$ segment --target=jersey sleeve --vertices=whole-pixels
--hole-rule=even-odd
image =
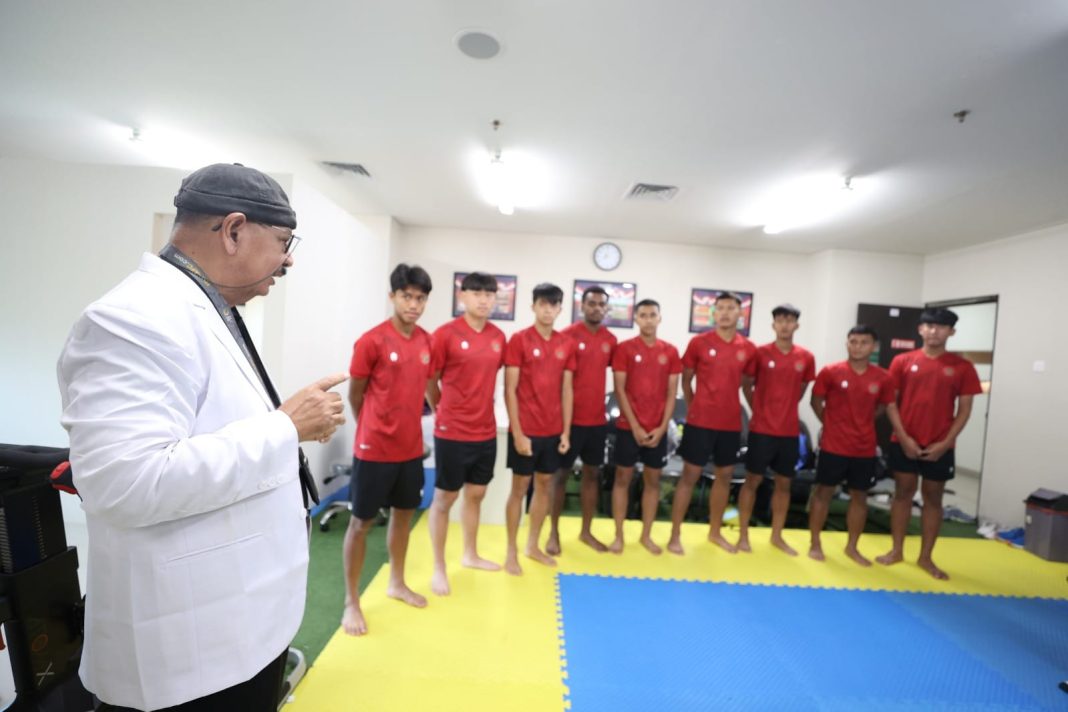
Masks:
[[[742,372],[743,374],[752,378],[756,378],[759,365],[759,359],[757,356],[757,351],[745,348],[746,359],[743,365]]]
[[[812,382],[815,378],[816,373],[815,368],[815,359],[813,354],[809,353],[806,356],[806,361],[802,379],[804,383]]]
[[[887,376],[881,381],[878,402],[882,404],[889,404],[895,402],[896,398],[896,390],[895,381],[888,373]]]
[[[893,387],[899,391],[903,389],[903,377],[905,370],[905,361],[902,355],[898,355],[891,362],[889,370]]]
[[[831,376],[829,367],[825,366],[819,373],[815,380],[813,388],[813,396],[825,397],[829,391],[829,383]]]
[[[699,348],[697,344],[699,336],[695,336],[689,343],[684,354],[682,361],[684,368],[696,370],[698,363],[698,354]]]
[[[626,372],[627,357],[624,352],[625,348],[620,345],[616,345],[612,353],[611,364],[611,370],[614,372]]]
[[[669,375],[674,375],[681,374],[683,367],[682,361],[676,348],[672,345],[668,345]]]
[[[969,361],[966,360],[962,363],[959,390],[960,395],[976,395],[982,393],[982,387],[975,366]]]
[[[513,334],[508,341],[505,349],[504,364],[507,367],[521,367],[522,363],[522,340],[520,334]]]
[[[353,355],[350,365],[350,377],[357,379],[364,379],[370,376],[378,359],[378,343],[372,334],[365,334],[358,339],[354,345]]]
[[[448,335],[445,328],[440,328],[433,333],[431,340],[431,365],[430,369],[432,374],[442,371],[444,367],[447,355]]]

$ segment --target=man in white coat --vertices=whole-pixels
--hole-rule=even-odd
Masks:
[[[345,374],[324,378],[280,403],[235,307],[267,291],[293,263],[296,217],[282,188],[267,175],[240,165],[215,164],[186,177],[174,201],[178,209],[170,243],[158,256],[145,253],[137,270],[86,310],[73,328],[57,366],[74,480],[83,501],[89,533],[85,641],[80,676],[108,710],[272,710],[277,708],[287,649],[303,615],[307,570],[306,499],[316,495],[309,471],[298,463],[298,441],[327,440],[343,421],[341,396],[328,390],[345,379]]]

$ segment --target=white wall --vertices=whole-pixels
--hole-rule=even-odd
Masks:
[[[397,259],[424,266],[436,285],[421,324],[430,330],[451,318],[451,287],[453,272],[478,270],[519,276],[516,322],[494,322],[508,334],[533,323],[529,307],[532,287],[540,281],[553,281],[565,290],[565,305],[557,324],[558,328],[571,322],[570,295],[574,279],[603,279],[637,284],[637,299],[652,298],[661,302],[663,317],[660,336],[683,351],[692,335],[688,331],[690,292],[693,287],[733,289],[754,292],[754,318],[750,337],[758,344],[772,340],[770,309],[782,302],[791,302],[802,310],[801,327],[796,336],[797,342],[813,351],[819,365],[845,358],[845,334],[855,322],[858,302],[919,305],[923,270],[923,258],[862,252],[832,251],[806,255],[619,240],[623,253],[622,266],[610,273],[600,272],[591,261],[594,247],[604,240],[594,237],[517,234],[423,227],[403,227],[398,242]],[[814,433],[818,425],[806,403],[800,411]],[[637,335],[637,328],[612,330],[621,340]]]
[[[995,294],[999,297],[990,407],[979,508],[980,515],[1010,526],[1022,525],[1024,509],[1021,501],[1038,486],[1068,492],[1068,474],[1063,465],[1064,414],[1068,411],[1068,337],[1060,324],[1060,308],[1068,302],[1068,225],[1061,226],[965,250],[931,256],[924,261],[923,300],[936,301]],[[1034,371],[1036,361],[1045,362],[1045,371]],[[981,422],[972,422],[967,427],[981,427]]]

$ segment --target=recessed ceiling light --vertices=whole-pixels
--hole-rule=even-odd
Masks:
[[[490,59],[499,54],[501,47],[500,43],[493,35],[481,30],[463,30],[455,38],[456,45],[463,54],[474,59]]]

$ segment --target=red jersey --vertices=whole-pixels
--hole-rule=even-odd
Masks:
[[[554,330],[548,340],[544,339],[533,326],[513,334],[506,347],[505,366],[520,368],[520,375],[517,389],[518,411],[521,432],[529,437],[551,437],[560,435],[563,430],[562,405],[562,392],[563,372],[567,370],[574,371],[576,367],[576,344],[574,340]]]
[[[427,381],[431,374],[431,341],[427,332],[416,325],[410,337],[406,338],[396,330],[390,319],[369,330],[356,341],[350,366],[350,376],[355,379],[367,379],[361,410],[357,416],[357,427],[353,455],[362,460],[381,462],[402,462],[422,457],[424,452],[421,422]]]
[[[605,407],[606,385],[606,370],[612,362],[612,355],[618,340],[604,325],[595,332],[591,332],[581,320],[567,327],[560,332],[576,341],[576,367],[574,375],[574,407],[573,424],[581,426],[597,426],[604,425],[607,419]]]
[[[804,348],[794,345],[789,353],[783,354],[774,341],[759,347],[746,365],[745,374],[754,378],[753,412],[749,430],[753,432],[778,437],[795,437],[799,435],[798,405],[805,387],[816,378],[815,360],[812,354]]]
[[[494,394],[497,372],[503,363],[506,338],[499,328],[487,321],[481,332],[475,331],[461,316],[438,328],[432,336],[432,373],[440,372],[441,397],[436,409],[435,434],[440,438],[458,441],[485,441],[496,437],[496,424],[494,412]]]
[[[845,457],[870,458],[875,456],[877,443],[874,422],[875,413],[879,404],[894,403],[896,391],[893,379],[888,371],[870,363],[863,373],[856,373],[847,361],[842,361],[825,367],[820,371],[813,388],[813,394],[825,398],[825,405],[820,450]]]
[[[955,416],[956,399],[962,395],[975,395],[981,393],[981,385],[973,364],[960,356],[947,352],[937,358],[929,358],[920,349],[897,355],[892,362],[889,370],[898,391],[898,406],[905,431],[922,447],[941,441],[947,435]]]
[[[694,395],[687,414],[687,423],[703,428],[735,432],[741,431],[741,410],[739,391],[744,368],[749,359],[756,351],[754,344],[737,332],[730,342],[724,341],[714,330],[694,337],[689,343],[682,361],[684,368],[695,370],[697,380]]]
[[[622,342],[616,349],[612,364],[613,372],[626,373],[625,393],[636,418],[643,429],[649,431],[659,426],[663,420],[669,376],[682,373],[682,362],[676,348],[667,342],[658,339],[652,346],[647,345],[640,336]],[[621,414],[615,423],[620,430],[632,430],[631,426],[626,417]]]

